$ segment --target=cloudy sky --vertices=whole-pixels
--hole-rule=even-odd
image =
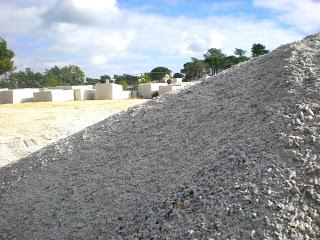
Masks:
[[[103,74],[139,73],[148,71],[157,66],[165,66],[175,71],[179,71],[184,63],[192,57],[201,57],[206,50],[213,47],[221,49],[231,55],[236,47],[250,51],[252,43],[260,42],[272,50],[282,44],[293,41],[320,30],[320,0],[256,0],[250,1],[228,0],[224,1],[216,0],[0,0],[0,37],[7,39],[9,48],[13,49],[16,53],[15,62],[18,70],[28,67],[38,71],[42,71],[55,65],[61,66],[72,64],[80,66],[89,77],[97,77]]]

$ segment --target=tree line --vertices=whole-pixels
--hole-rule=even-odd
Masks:
[[[202,78],[204,75],[208,74],[212,76],[239,63],[244,62],[249,60],[251,58],[246,56],[246,51],[242,49],[236,48],[233,55],[227,55],[223,53],[221,49],[211,48],[203,55],[205,59],[191,58],[191,61],[184,64],[184,68],[180,71],[184,76],[184,81],[190,81]],[[255,57],[269,53],[269,52],[264,45],[257,43],[259,44],[253,44],[251,50],[251,56]]]
[[[31,88],[52,87],[66,85],[79,85],[112,82],[122,85],[124,89],[136,89],[139,84],[160,80],[167,75],[171,76],[172,72],[171,70],[165,67],[157,67],[153,69],[148,73],[145,73],[138,76],[128,74],[114,75],[112,79],[109,75],[103,75],[98,78],[85,78],[85,74],[78,66],[72,65],[61,67],[55,66],[50,69],[46,69],[43,73],[38,72],[34,72],[31,68],[27,68],[23,71],[13,72],[15,69],[13,60],[12,60],[15,54],[12,50],[7,49],[7,44],[5,40],[0,37],[0,88]],[[249,60],[251,58],[246,56],[246,51],[236,48],[233,55],[229,56],[223,53],[221,49],[211,48],[203,55],[204,59],[191,58],[191,61],[184,64],[180,72],[173,75],[176,78],[183,78],[184,81],[190,81],[199,79],[206,75],[214,75],[239,63]],[[253,44],[251,51],[251,56],[256,57],[270,52],[261,44]]]

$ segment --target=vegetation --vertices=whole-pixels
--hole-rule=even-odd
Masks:
[[[160,80],[168,74],[170,75],[172,72],[171,70],[165,67],[158,67],[154,68],[150,73],[150,76],[153,81],[158,80]]]
[[[100,81],[98,82],[103,83],[110,82],[111,79],[109,75],[104,75],[100,76]]]
[[[0,75],[4,74],[10,71],[14,70],[14,64],[13,60],[12,60],[15,55],[13,51],[8,49],[7,48],[7,44],[5,40],[1,38],[0,39]]]
[[[127,88],[135,89],[136,87],[139,83],[139,77],[137,76],[132,75],[128,74],[124,74],[122,75],[114,75],[115,83],[119,84],[123,86],[123,89],[129,89]]]
[[[221,49],[211,48],[203,55],[204,59],[191,58],[191,62],[184,63],[184,68],[180,72],[185,75],[184,77],[184,81],[189,81],[198,79],[202,78],[205,74],[214,75],[239,63],[244,62],[249,60],[250,58],[246,56],[246,51],[242,49],[236,48],[233,55],[228,56],[223,53]],[[270,51],[266,50],[264,45],[260,44],[253,44],[252,49],[252,57],[260,56],[269,52]]]
[[[255,57],[269,53],[269,50],[266,50],[266,47],[264,45],[260,44],[253,44],[251,51],[252,53],[252,57]]]
[[[144,83],[148,83],[152,81],[151,77],[149,73],[145,73],[140,77],[139,82],[139,83],[144,84]]]
[[[14,52],[8,49],[6,41],[0,38],[0,87],[15,88],[23,88],[30,87],[34,88],[45,87],[50,87],[62,85],[76,85],[91,84],[111,82],[113,81],[109,75],[103,75],[99,78],[86,78],[83,72],[78,66],[72,65],[65,66],[61,68],[57,66],[47,70],[43,73],[35,72],[31,69],[27,68],[23,71],[16,72],[9,74],[14,68],[14,63],[12,59],[14,56]],[[173,77],[176,78],[182,78],[186,81],[190,81],[202,78],[205,74],[214,75],[239,63],[249,60],[250,58],[246,56],[246,51],[242,49],[236,48],[233,55],[226,55],[221,49],[211,48],[203,55],[204,59],[192,58],[190,62],[185,63],[179,73],[175,73]],[[114,75],[114,82],[123,86],[123,89],[137,89],[138,83],[147,83],[153,81],[160,80],[168,74],[171,75],[172,71],[165,67],[160,66],[153,69],[150,73],[146,73],[139,77],[130,74]],[[259,43],[253,44],[251,49],[252,57],[256,57],[268,53],[265,46]]]
[[[172,76],[175,78],[182,78],[185,76],[181,73],[176,73]]]
[[[121,79],[118,84],[122,85],[123,89],[123,90],[127,90],[128,88],[128,84],[126,80],[125,79]]]
[[[29,88],[51,87],[63,85],[83,85],[85,82],[85,76],[81,69],[77,66],[73,65],[71,65],[60,68],[58,66],[54,66],[53,68],[45,70],[44,74],[32,71],[30,68],[27,68],[23,71],[15,72],[10,74],[8,78],[1,80],[0,87],[19,88],[24,88],[31,87]]]
[[[207,72],[209,67],[207,63],[203,60],[200,60],[196,58],[192,58],[192,61],[184,64],[184,68],[180,71],[185,75],[184,80],[185,81],[191,81],[193,80],[202,78]]]

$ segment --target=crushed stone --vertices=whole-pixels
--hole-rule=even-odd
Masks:
[[[43,149],[16,163],[0,169],[0,239],[228,239],[320,239],[320,33],[296,42],[282,46],[268,54],[238,65],[194,86],[175,93],[164,95],[120,114],[116,115]]]

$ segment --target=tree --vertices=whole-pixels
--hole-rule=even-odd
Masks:
[[[101,80],[100,81],[101,77],[100,79],[94,78],[86,77],[86,84],[90,85],[94,85],[100,82]]]
[[[234,54],[237,56],[242,57],[246,55],[246,51],[238,48],[236,48]]]
[[[184,81],[190,81],[199,79],[203,77],[207,72],[208,66],[204,61],[205,60],[200,60],[196,58],[192,58],[192,61],[184,64],[184,68],[181,71],[181,73],[185,74]]]
[[[267,48],[263,45],[259,43],[257,44],[253,44],[251,51],[252,53],[252,57],[255,57],[269,53],[269,50],[264,49]]]
[[[139,77],[137,76],[132,75],[128,74],[124,74],[122,75],[114,75],[115,83],[116,83],[120,84],[118,83],[122,80],[124,80],[128,83],[127,84],[132,86],[136,84],[135,83],[139,81]]]
[[[0,39],[0,75],[4,74],[10,71],[14,70],[14,63],[12,60],[15,54],[14,53],[12,50],[7,49],[7,44],[5,40],[1,38]]]
[[[240,62],[239,58],[233,55],[232,55],[225,57],[223,60],[222,68],[225,70],[226,69],[230,68],[235,65],[239,63]]]
[[[224,59],[226,56],[226,55],[222,53],[221,49],[212,48],[208,50],[206,54],[204,54],[205,61],[209,66],[211,74],[211,75],[215,75],[219,72],[224,69],[223,64],[224,66]]]
[[[83,85],[85,81],[85,76],[83,72],[78,66],[73,65],[70,65],[60,68],[58,66],[54,66],[54,67],[50,69],[45,71],[46,81],[46,86],[55,85],[56,87],[56,84],[69,86],[72,85]]]
[[[183,74],[179,73],[175,73],[173,76],[173,78],[183,78],[184,77]]]
[[[154,68],[150,73],[150,76],[153,81],[157,80],[161,80],[166,74],[171,75],[172,71],[169,69],[165,67],[158,67]]]
[[[30,68],[26,68],[25,71],[21,71],[13,73],[9,75],[9,82],[12,88],[38,88],[43,86],[44,84],[44,77],[41,73],[37,72],[33,72]]]
[[[142,83],[147,83],[151,82],[152,79],[151,78],[149,73],[145,73],[140,77],[139,82],[139,83],[144,84]]]
[[[110,81],[111,79],[109,75],[103,75],[101,76],[100,77],[100,83],[105,83]]]
[[[119,82],[120,86],[121,84],[123,88],[123,90],[127,90],[128,88],[128,84],[126,80],[125,79],[121,79]]]

